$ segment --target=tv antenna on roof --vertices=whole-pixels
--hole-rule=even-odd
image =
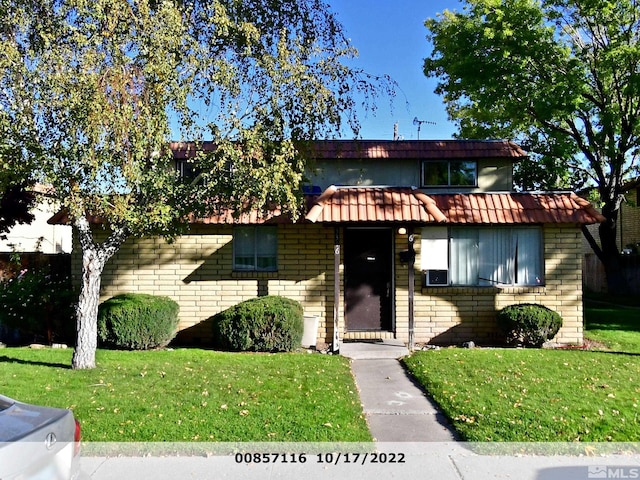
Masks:
[[[420,134],[421,124],[425,123],[427,124],[436,125],[436,123],[434,122],[424,120],[420,120],[416,117],[414,117],[413,121],[413,125],[417,125],[418,129],[417,130],[417,138],[419,141]]]

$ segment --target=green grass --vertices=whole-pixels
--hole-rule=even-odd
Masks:
[[[640,353],[640,308],[629,306],[619,306],[603,301],[587,300],[585,304],[585,339],[604,344],[608,350],[631,353]]]
[[[612,305],[610,298],[588,299],[585,308],[586,326],[585,337],[603,351],[518,349],[446,349],[416,353],[406,360],[407,367],[439,404],[463,439],[470,441],[534,442],[582,441],[587,442],[640,442],[640,310],[635,299],[626,299],[621,306]]]
[[[371,441],[347,359],[340,357],[305,354],[238,354],[189,349],[139,352],[97,351],[97,369],[78,371],[70,370],[71,350],[37,350],[8,348],[0,350],[0,392],[22,401],[72,409],[82,425],[83,439],[87,441],[239,442],[254,441],[298,442]]]
[[[584,351],[522,349],[443,349],[436,351],[417,352],[406,360],[409,369],[441,407],[463,439],[470,441],[534,442],[563,442],[640,441],[640,356]]]

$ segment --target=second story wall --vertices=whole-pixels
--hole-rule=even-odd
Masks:
[[[481,159],[473,160],[476,164],[476,185],[468,186],[430,186],[425,183],[423,176],[423,163],[430,160],[410,159],[366,158],[368,159],[321,159],[310,162],[308,176],[310,184],[319,186],[323,189],[331,185],[368,186],[413,186],[427,190],[433,193],[443,192],[474,193],[493,191],[513,191],[512,166],[512,161],[507,159]]]
[[[297,148],[306,160],[308,184],[324,189],[331,185],[369,187],[373,186],[416,187],[432,193],[513,192],[513,163],[527,159],[527,153],[512,142],[500,140],[453,140],[426,140],[396,141],[374,140],[323,140],[300,143]],[[171,143],[177,167],[183,177],[189,178],[197,175],[197,166],[188,161],[195,156],[197,150],[212,151],[217,147],[211,142],[198,143]]]

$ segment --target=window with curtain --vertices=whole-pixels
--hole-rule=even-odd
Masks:
[[[233,254],[234,260],[233,269],[239,271],[277,271],[277,227],[273,226],[245,226],[241,227],[235,227],[233,233]]]
[[[451,283],[455,285],[479,285],[483,286],[500,285],[539,285],[544,284],[542,244],[542,230],[538,227],[490,228],[452,228],[450,241],[451,249]]]
[[[543,237],[541,227],[488,228],[484,227],[451,227],[449,231],[448,269],[449,273],[448,285],[478,286],[522,285],[531,286],[544,284]],[[422,255],[427,258],[435,253],[430,247],[429,240],[422,243]],[[423,261],[423,267],[427,272],[433,267]],[[428,239],[430,234],[425,227],[424,232]],[[442,258],[440,251],[436,256]]]

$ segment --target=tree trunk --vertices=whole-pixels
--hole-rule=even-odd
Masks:
[[[96,248],[83,250],[82,281],[80,294],[76,310],[77,332],[76,346],[72,360],[72,369],[90,369],[95,367],[95,355],[97,347],[97,319],[100,294],[101,275],[105,264],[100,259]]]
[[[604,266],[606,276],[608,292],[612,294],[620,294],[622,295],[630,293],[630,288],[624,273],[622,266],[619,249],[616,242],[616,224],[615,219],[612,223],[606,214],[607,221],[603,222],[599,228],[600,239],[602,247],[600,258]]]
[[[586,228],[583,228],[584,235],[595,253],[604,266],[608,292],[614,294],[627,294],[631,291],[623,270],[619,250],[616,241],[617,222],[620,203],[620,200],[609,200],[603,205],[602,214],[607,220],[599,225],[599,231],[600,245],[598,245]]]
[[[97,347],[97,319],[100,296],[101,275],[107,261],[120,247],[127,237],[126,230],[122,228],[113,230],[109,236],[101,245],[94,242],[92,230],[87,219],[83,217],[76,220],[75,225],[77,230],[82,251],[83,262],[82,267],[82,284],[76,312],[77,339],[72,361],[72,369],[90,369],[95,367],[95,355]]]

